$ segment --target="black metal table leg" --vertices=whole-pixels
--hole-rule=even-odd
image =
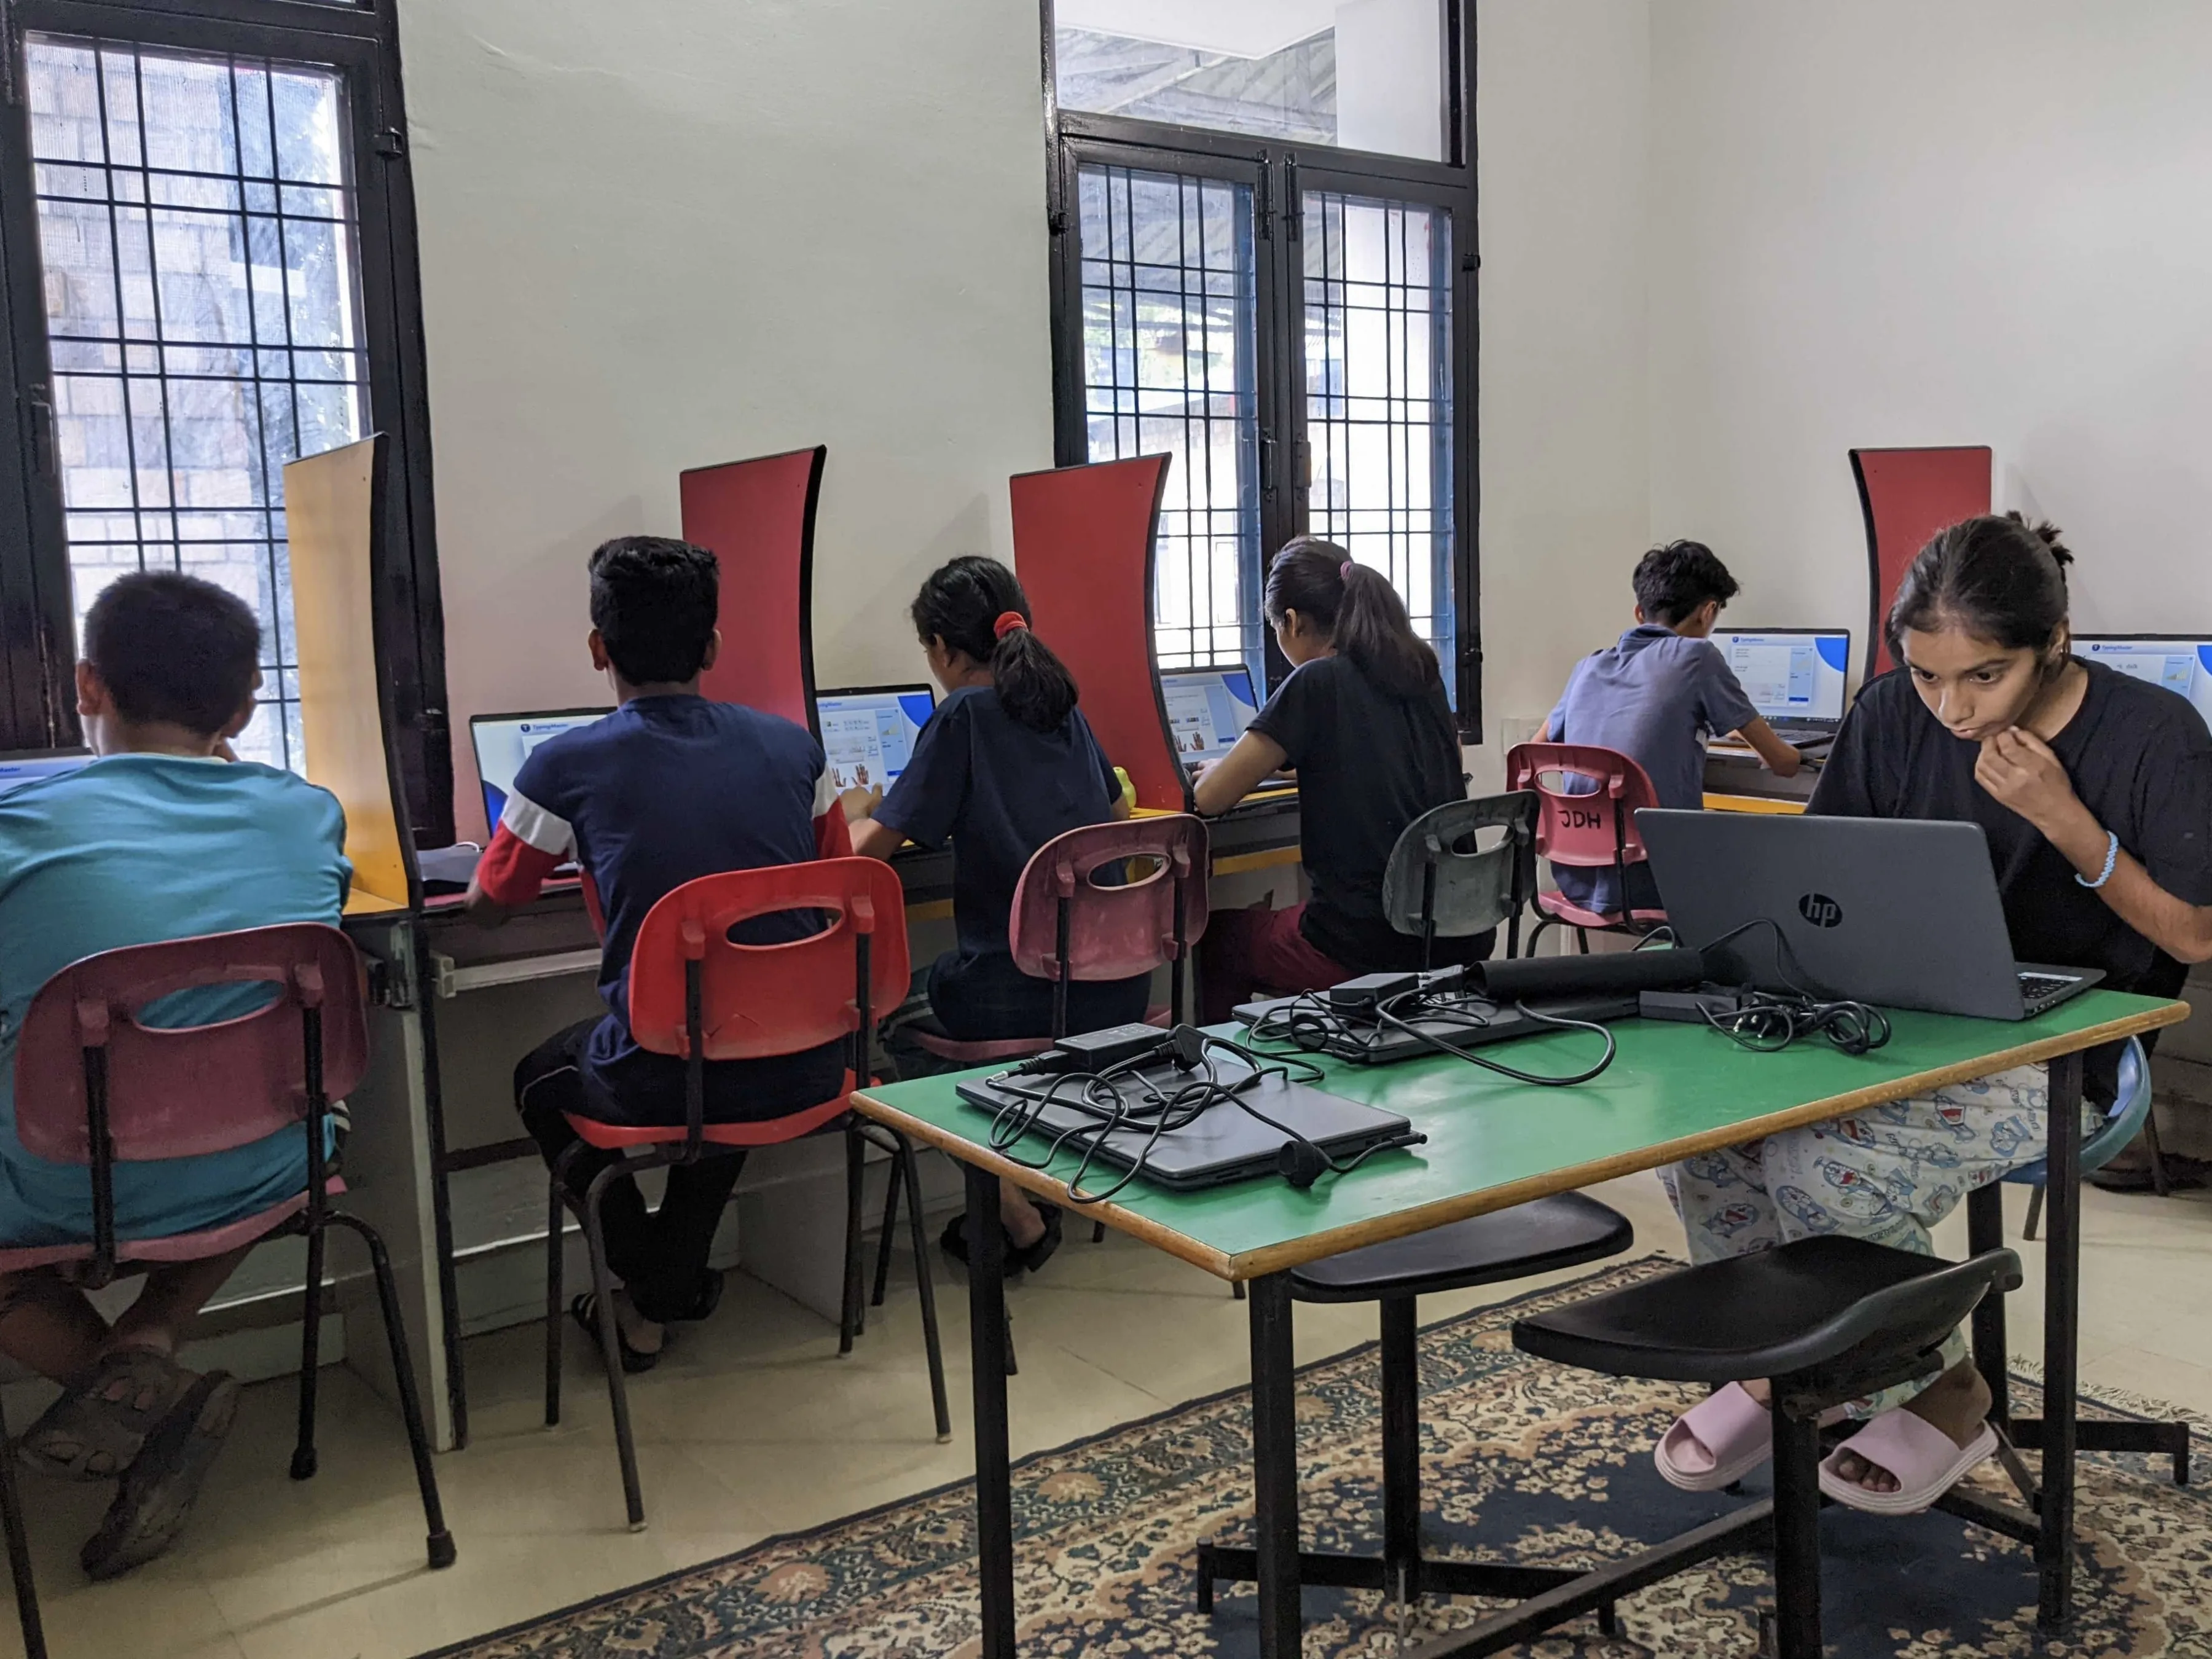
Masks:
[[[981,1614],[979,1659],[1012,1659],[1016,1650],[1012,1528],[1006,1361],[1007,1333],[1004,1287],[1005,1240],[1000,1214],[1000,1180],[994,1174],[973,1165],[964,1165],[967,1203],[965,1232],[968,1242],[978,1532],[978,1562]]]
[[[2049,1632],[2061,1628],[2071,1616],[2077,1374],[2081,1173],[2080,1165],[2083,1056],[2077,1051],[2049,1062],[2045,1335],[2040,1526],[2037,1553],[2039,1575],[2038,1626]]]
[[[1288,1273],[1275,1273],[1250,1281],[1249,1297],[1255,1508],[1254,1533],[1259,1608],[1259,1645],[1261,1659],[1298,1659],[1301,1638],[1292,1303]]]

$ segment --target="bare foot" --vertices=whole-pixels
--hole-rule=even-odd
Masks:
[[[1030,1200],[1018,1188],[1008,1183],[1001,1183],[1001,1220],[1011,1249],[1025,1249],[1037,1243],[1043,1236],[1046,1230],[1043,1217]]]
[[[1905,1409],[1936,1427],[1962,1449],[1973,1439],[1987,1416],[1993,1401],[1986,1382],[1971,1361],[1962,1361],[1904,1406]],[[1835,1466],[1838,1477],[1875,1493],[1893,1493],[1900,1489],[1895,1475],[1851,1453],[1839,1455]]]
[[[637,1311],[625,1291],[617,1290],[615,1294],[615,1312],[623,1340],[634,1352],[655,1355],[662,1349],[665,1334],[662,1325],[648,1320]]]

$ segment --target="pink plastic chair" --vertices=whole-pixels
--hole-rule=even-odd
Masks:
[[[880,860],[851,857],[729,872],[694,879],[661,896],[641,924],[633,951],[628,994],[629,1029],[641,1048],[686,1061],[686,1121],[666,1125],[616,1125],[569,1114],[580,1143],[624,1155],[592,1179],[580,1207],[569,1201],[566,1178],[574,1147],[551,1170],[545,1328],[545,1423],[556,1425],[561,1413],[564,1207],[580,1208],[595,1284],[600,1336],[629,1526],[642,1528],[645,1512],[600,1215],[605,1192],[617,1178],[840,1128],[847,1143],[848,1205],[840,1353],[848,1352],[861,1326],[862,1145],[872,1144],[894,1154],[874,1299],[880,1304],[901,1178],[918,1187],[915,1151],[905,1134],[854,1115],[849,1101],[874,1034],[877,1011],[896,1005],[910,981],[902,889],[896,873]],[[711,1123],[705,1120],[705,1063],[792,1054],[835,1042],[850,1044],[843,1085],[832,1098],[772,1120]],[[951,1431],[927,1243],[917,1209],[911,1231],[938,1440],[948,1441]],[[731,928],[751,918],[795,910],[818,911],[825,920],[821,931],[789,943],[750,946],[730,939]]]
[[[1623,910],[1601,913],[1575,904],[1556,891],[1538,891],[1535,902],[1543,917],[1530,933],[1528,955],[1534,956],[1545,928],[1558,923],[1575,927],[1583,951],[1587,954],[1589,930],[1648,933],[1667,922],[1664,909],[1626,909],[1628,868],[1649,861],[1634,817],[1638,809],[1660,805],[1650,777],[1638,762],[1620,752],[1592,745],[1535,743],[1516,745],[1507,756],[1506,774],[1510,789],[1535,791],[1540,799],[1535,852],[1556,866],[1587,869],[1613,868]],[[1584,779],[1592,787],[1572,793],[1560,786],[1565,779]]]
[[[93,1237],[81,1243],[0,1250],[0,1273],[83,1262],[82,1281],[96,1287],[112,1281],[120,1263],[175,1263],[217,1256],[270,1237],[304,1233],[308,1242],[297,1444],[289,1471],[299,1480],[316,1473],[314,1425],[325,1241],[332,1224],[355,1231],[370,1255],[426,1517],[429,1565],[441,1569],[455,1560],[455,1546],[444,1522],[398,1297],[384,1242],[368,1223],[330,1206],[345,1185],[324,1168],[328,1100],[355,1090],[368,1064],[364,976],[356,948],[337,927],[304,922],[122,948],[89,956],[54,975],[35,996],[19,1033],[15,1078],[17,1134],[27,1151],[47,1161],[89,1168]],[[118,1238],[112,1193],[115,1164],[200,1156],[238,1148],[291,1128],[305,1133],[308,1182],[301,1193],[243,1220],[187,1234]],[[139,1023],[142,1010],[182,990],[264,983],[278,993],[266,1006],[237,1018],[197,1027],[155,1028]],[[43,1655],[10,1458],[0,1457],[0,1489],[27,1653]]]
[[[982,1066],[1042,1052],[1066,1033],[1068,985],[1132,978],[1168,963],[1171,969],[1170,1004],[1148,1012],[1147,1022],[1165,1026],[1182,1015],[1189,952],[1203,936],[1208,915],[1209,842],[1205,824],[1194,816],[1177,813],[1079,828],[1052,839],[1033,854],[1018,885],[1010,922],[1010,946],[1017,967],[1028,976],[1054,981],[1052,1031],[1049,1036],[964,1042],[917,1029],[910,1035],[933,1055],[963,1066]],[[1131,859],[1154,860],[1157,867],[1123,885],[1100,885],[1094,872]]]

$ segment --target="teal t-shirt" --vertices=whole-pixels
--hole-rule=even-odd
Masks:
[[[351,871],[343,855],[344,815],[333,795],[290,773],[258,764],[137,754],[106,758],[0,798],[0,1244],[33,1245],[87,1238],[90,1225],[90,1181],[85,1168],[47,1163],[27,1153],[15,1133],[15,1076],[17,1031],[38,990],[55,972],[82,957],[112,948],[285,922],[337,922]],[[258,1212],[300,1192],[307,1182],[304,1135],[290,1130],[220,1154],[117,1165],[114,1185],[119,1237],[151,1237],[216,1226]],[[148,1010],[148,1024],[189,1026],[239,1016],[267,1000],[268,989],[245,986],[179,993]]]

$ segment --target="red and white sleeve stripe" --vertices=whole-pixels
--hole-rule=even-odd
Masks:
[[[536,897],[544,879],[560,865],[573,856],[574,840],[570,824],[518,793],[510,793],[491,843],[481,858],[477,871],[477,885],[492,902],[507,908],[526,903]]]

